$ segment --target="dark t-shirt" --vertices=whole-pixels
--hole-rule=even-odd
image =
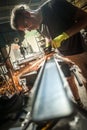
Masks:
[[[52,0],[46,4],[43,6],[42,6],[41,10],[42,12],[43,20],[41,24],[40,30],[43,30],[42,33],[50,38],[51,37],[52,39],[56,37],[70,28],[75,22],[75,14],[77,10],[77,7],[74,6],[70,3],[65,0]],[[82,34],[78,33],[76,34],[72,37],[63,42],[60,48],[58,48],[61,54],[62,53],[64,55],[70,55],[79,53],[83,52],[83,48],[81,44],[82,44],[83,40],[82,37],[79,36]],[[78,43],[78,39],[79,37],[79,41]],[[44,29],[41,28],[44,27]]]

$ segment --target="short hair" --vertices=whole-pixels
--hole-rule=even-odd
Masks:
[[[30,9],[29,6],[28,6],[24,4],[22,5],[18,5],[13,8],[11,12],[10,23],[12,29],[17,30],[18,26],[17,22],[19,19],[20,18],[24,17],[24,12],[23,14],[24,10],[29,10]]]

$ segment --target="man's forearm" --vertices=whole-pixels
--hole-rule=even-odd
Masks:
[[[68,36],[70,37],[77,33],[77,32],[81,32],[79,31],[87,26],[87,13],[80,9],[78,9],[78,13],[77,11],[75,18],[76,16],[75,21],[74,25],[71,27],[71,28],[66,31],[65,30],[66,34],[70,35]]]

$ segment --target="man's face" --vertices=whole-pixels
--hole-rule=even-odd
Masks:
[[[39,28],[39,23],[36,17],[33,17],[29,15],[28,17],[28,15],[20,18],[19,18],[17,22],[18,26],[18,30],[24,31],[27,30],[29,31],[34,30]]]

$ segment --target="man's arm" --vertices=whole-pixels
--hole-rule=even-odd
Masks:
[[[87,13],[79,8],[78,7],[74,20],[75,18],[75,22],[73,26],[67,30],[66,31],[65,33],[70,37],[77,33],[78,32],[82,29],[86,27],[87,25]]]
[[[80,32],[80,30],[85,28],[87,25],[87,13],[82,10],[79,8],[78,7],[74,18],[75,22],[74,22],[73,26],[72,26],[67,30],[60,35],[53,39],[53,47],[56,48],[60,47],[62,42],[63,41],[67,39],[72,36],[78,32]]]

